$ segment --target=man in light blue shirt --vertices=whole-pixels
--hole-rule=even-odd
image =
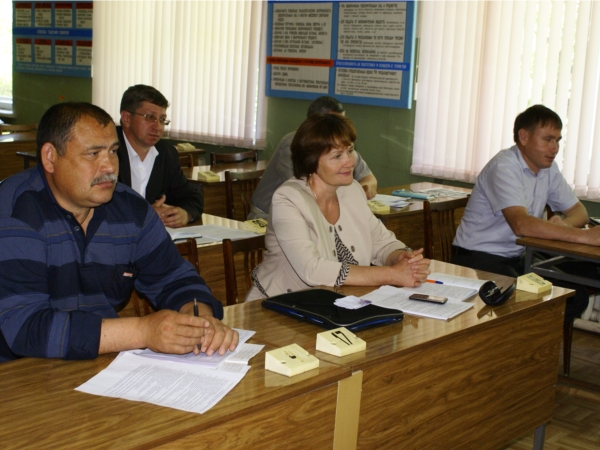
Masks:
[[[570,242],[600,245],[600,227],[590,230],[581,229],[588,221],[587,211],[566,182],[554,160],[558,152],[561,138],[562,121],[555,112],[541,105],[534,105],[517,116],[514,127],[515,146],[501,151],[489,161],[478,177],[453,243],[452,263],[490,272],[516,277],[524,273],[524,248],[515,243],[517,238],[529,236]],[[568,300],[567,313],[579,314],[587,305],[587,291],[580,286],[574,301]],[[546,204],[559,213],[548,220],[542,218]]]

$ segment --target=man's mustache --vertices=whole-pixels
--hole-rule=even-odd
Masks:
[[[108,182],[109,181],[115,183],[118,181],[118,175],[117,175],[113,173],[108,173],[96,178],[92,181],[91,186],[94,186],[100,183]]]

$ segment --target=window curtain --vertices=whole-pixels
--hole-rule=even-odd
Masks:
[[[100,1],[94,2],[94,40],[92,72],[93,76],[92,100],[111,114],[119,122],[119,107],[122,94],[129,86],[136,84],[151,84],[165,95],[171,105],[167,113],[172,122],[166,131],[171,138],[234,146],[260,148],[265,146],[266,120],[263,67],[264,39],[260,37],[266,10],[261,1]]]
[[[543,104],[557,112],[563,121],[561,150],[556,160],[564,176],[579,197],[593,199],[600,198],[600,113],[599,81],[600,39],[600,2],[588,1],[431,1],[419,2],[419,41],[416,116],[412,173],[473,183],[477,175],[494,154],[513,145],[513,124],[517,114],[533,104]]]

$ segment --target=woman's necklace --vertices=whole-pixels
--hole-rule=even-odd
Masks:
[[[324,215],[326,212],[326,210],[324,206],[319,203],[318,197],[314,190],[313,189],[310,183],[307,183],[314,197],[317,204],[323,213]],[[336,206],[339,205],[339,202],[336,194],[335,199],[335,204]]]

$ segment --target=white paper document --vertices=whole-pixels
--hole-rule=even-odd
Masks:
[[[215,369],[225,362],[238,361],[242,361],[240,355],[250,355],[243,363],[247,364],[250,358],[259,352],[264,346],[252,344],[246,344],[246,341],[256,332],[248,330],[235,329],[238,333],[239,337],[238,346],[234,352],[228,351],[223,355],[220,355],[216,352],[210,356],[205,353],[200,353],[197,355],[192,352],[185,354],[170,354],[160,353],[147,349],[141,351],[137,350],[133,353],[143,357],[165,360],[181,363],[187,363],[200,365],[208,368]]]
[[[395,208],[402,208],[412,203],[412,202],[406,200],[406,198],[390,195],[377,194],[373,199],[381,202]]]
[[[198,225],[200,226],[195,226],[179,228],[172,228],[166,227],[167,231],[173,240],[181,240],[189,238],[196,238],[198,244],[201,244],[215,242],[220,242],[224,239],[238,240],[257,236],[257,233],[249,231],[236,229],[217,225]]]
[[[422,193],[435,196],[437,198],[444,198],[442,197],[451,198],[463,198],[468,196],[468,194],[464,192],[460,191],[443,188],[433,188],[421,190],[418,192]]]
[[[360,297],[364,299],[370,300],[376,305],[386,308],[400,310],[407,314],[432,318],[436,319],[447,320],[452,318],[472,307],[474,303],[466,303],[457,299],[457,297],[451,298],[451,290],[437,291],[436,287],[443,286],[428,283],[424,283],[421,287],[416,289],[400,288],[389,286],[384,286],[366,295]],[[409,296],[415,292],[432,295],[442,295],[449,298],[445,304],[437,304],[429,302],[410,300]],[[466,289],[464,288],[450,287],[453,289]]]
[[[117,358],[103,371],[76,389],[91,394],[119,398],[150,403],[196,413],[204,413],[210,409],[241,381],[246,372],[239,372],[215,370],[192,364],[176,364],[170,361],[147,358],[129,352],[125,352]]]
[[[76,389],[91,394],[141,401],[197,413],[203,413],[212,407],[232,389],[244,376],[250,368],[248,361],[263,349],[264,345],[250,344],[246,342],[256,331],[237,329],[239,336],[238,346],[234,352],[228,351],[223,355],[215,354],[208,356],[204,353],[195,356],[193,352],[183,355],[154,353],[150,349],[121,352],[113,362],[103,371]]]

